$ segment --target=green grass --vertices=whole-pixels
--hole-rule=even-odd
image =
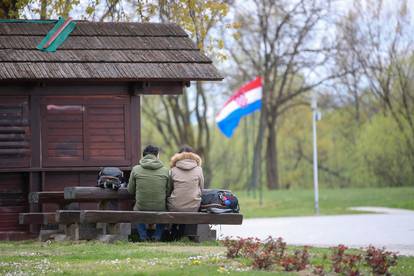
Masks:
[[[404,187],[400,188],[363,188],[333,189],[320,189],[319,196],[320,211],[322,215],[346,214],[359,213],[348,209],[349,207],[362,206],[374,206],[398,208],[409,209],[414,210],[414,187]],[[263,206],[259,205],[259,195],[256,191],[256,197],[250,196],[244,191],[235,192],[239,199],[241,210],[245,218],[260,217],[299,216],[314,215],[314,197],[313,190],[297,190],[287,190],[265,191],[263,194]]]
[[[216,243],[195,244],[191,243],[127,243],[105,244],[96,242],[80,243],[59,242],[41,243],[30,241],[23,242],[0,242],[0,275],[88,275],[164,275],[168,276],[179,275],[242,275],[309,275],[310,269],[299,274],[295,273],[288,273],[281,271],[280,267],[273,271],[264,271],[252,270],[249,266],[249,262],[245,259],[230,260],[225,258],[225,248]],[[397,266],[392,269],[393,275],[414,275],[414,257],[400,257]],[[312,248],[310,252],[313,265],[327,263],[323,256],[329,253],[329,249]]]

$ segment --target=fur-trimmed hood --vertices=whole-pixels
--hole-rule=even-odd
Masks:
[[[197,154],[189,152],[181,152],[183,153],[178,153],[174,155],[171,159],[170,164],[171,167],[179,167],[185,169],[192,169],[193,167],[200,166],[202,165],[202,161],[200,157]]]

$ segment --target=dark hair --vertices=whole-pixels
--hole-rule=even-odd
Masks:
[[[194,150],[192,149],[193,148],[187,145],[183,145],[185,146],[182,146],[178,153],[189,152],[194,152]]]
[[[149,154],[151,154],[157,156],[159,152],[160,149],[157,146],[149,145],[145,147],[143,151],[143,156],[145,156]]]

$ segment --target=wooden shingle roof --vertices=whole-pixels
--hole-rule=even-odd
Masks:
[[[46,80],[50,79],[121,80],[221,80],[222,78],[210,59],[200,52],[189,37],[179,26],[172,24],[146,23],[104,23],[80,21],[65,42],[54,53],[38,51],[36,47],[54,25],[54,23],[0,23],[0,80]]]

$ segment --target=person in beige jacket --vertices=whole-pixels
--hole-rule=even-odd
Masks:
[[[203,172],[201,167],[202,161],[198,155],[194,153],[191,147],[185,146],[176,154],[171,159],[171,185],[172,190],[171,194],[167,199],[167,206],[169,211],[176,212],[198,212],[201,202],[201,193],[204,186],[204,181]]]

